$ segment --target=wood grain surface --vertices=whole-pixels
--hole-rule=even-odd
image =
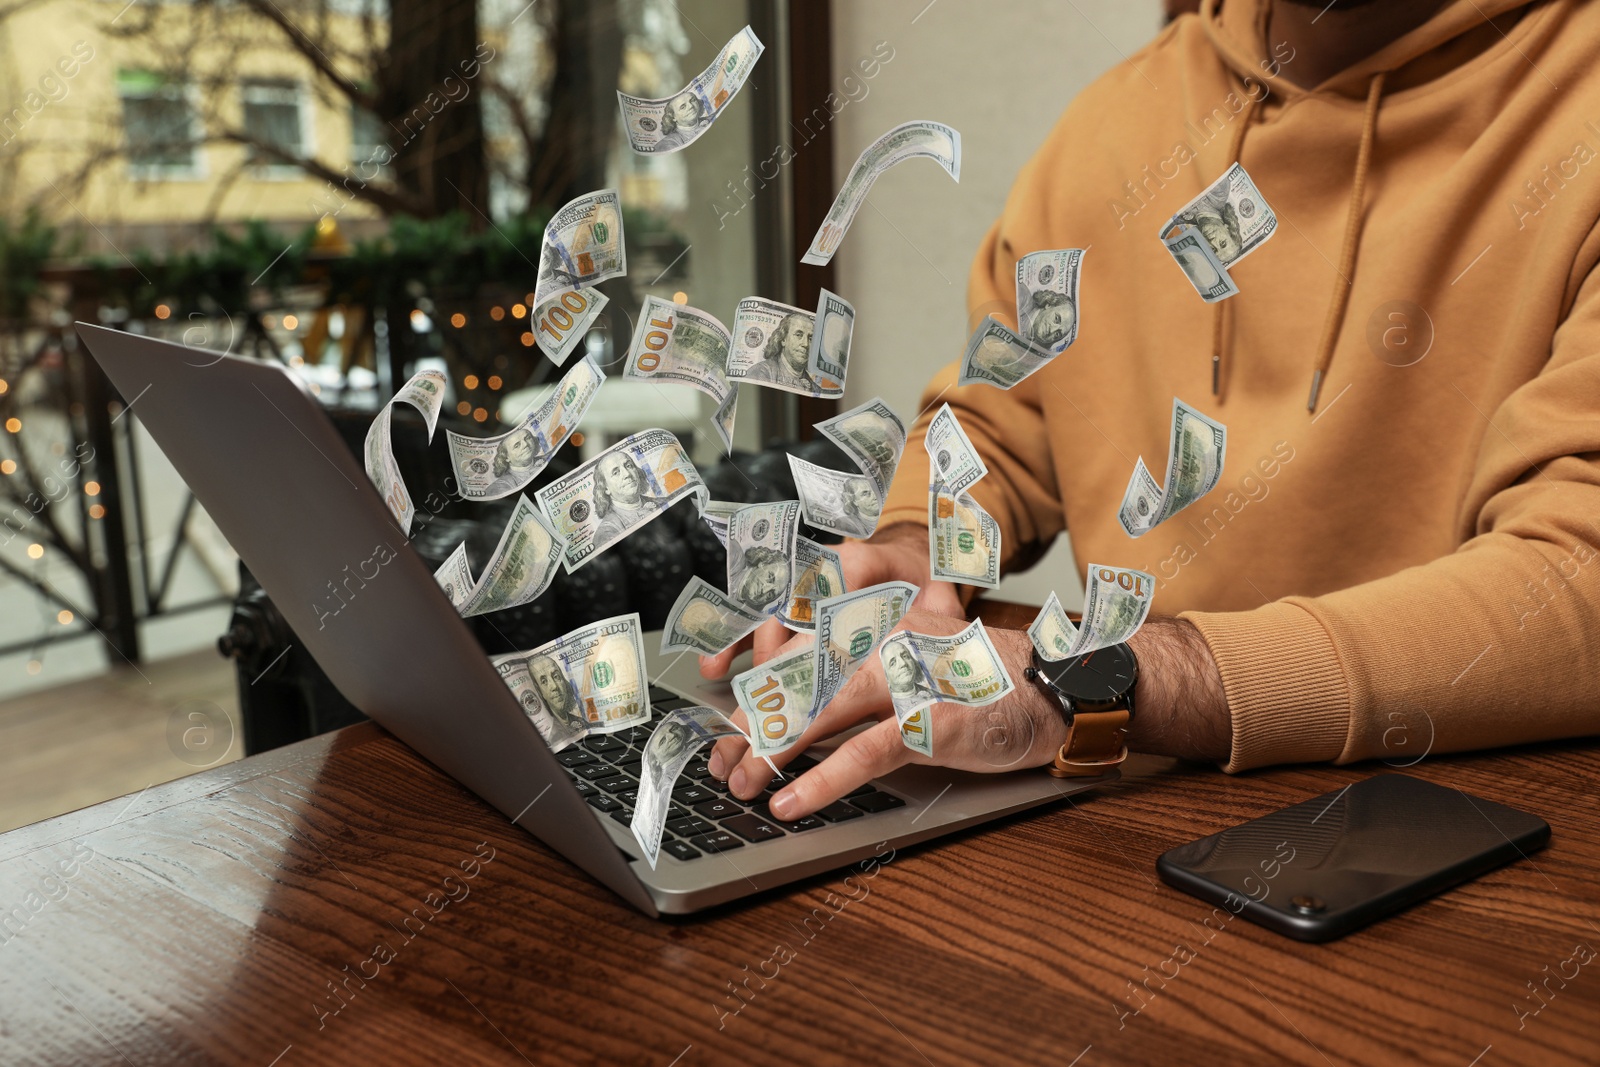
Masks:
[[[1289,768],[1229,778],[1213,769],[1137,757],[1122,784],[930,846],[894,854],[869,871],[840,872],[691,920],[655,921],[637,913],[373,724],[364,724],[0,835],[0,1065],[589,1064],[1078,1064],[1593,1064],[1600,1055],[1600,958],[1571,975],[1575,945],[1600,948],[1600,747],[1582,744],[1423,760],[1407,772],[1540,814],[1555,830],[1548,849],[1332,945],[1298,945],[1238,919],[1208,932],[1209,906],[1158,883],[1153,863],[1162,850],[1387,768]]]

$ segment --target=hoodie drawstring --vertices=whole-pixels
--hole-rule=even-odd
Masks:
[[[1215,304],[1212,352],[1212,394],[1220,400],[1226,327],[1227,301],[1223,300]],[[1234,131],[1226,163],[1230,165],[1238,160],[1247,127],[1254,117],[1259,98],[1246,92],[1248,102],[1242,112]]]
[[[1329,370],[1347,307],[1360,239],[1366,180],[1369,172],[1379,104],[1386,74],[1379,72],[1370,81],[1342,248],[1339,260],[1338,273],[1313,373],[1307,407],[1309,412],[1315,412],[1321,388]]]

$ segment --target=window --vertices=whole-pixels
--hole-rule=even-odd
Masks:
[[[199,177],[199,160],[194,129],[194,114],[186,84],[155,72],[123,69],[117,73],[118,92],[121,101],[130,174],[138,178]]]
[[[371,176],[373,167],[377,167],[377,173],[385,177],[391,176],[391,168],[381,161],[391,158],[394,152],[389,146],[391,131],[374,113],[354,106],[350,111],[351,129],[350,160],[353,169],[365,164],[366,168],[355,173]]]
[[[275,80],[251,80],[241,85],[244,131],[255,141],[278,149],[289,156],[298,158],[309,154],[303,131],[301,99],[298,85],[294,82]],[[252,144],[248,151],[248,160],[267,176],[300,176],[300,169],[276,155]]]

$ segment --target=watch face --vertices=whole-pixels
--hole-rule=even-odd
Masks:
[[[1136,659],[1124,643],[1071,659],[1055,662],[1042,661],[1035,663],[1041,673],[1062,693],[1080,704],[1091,705],[1110,704],[1122,697],[1132,688],[1137,677]]]

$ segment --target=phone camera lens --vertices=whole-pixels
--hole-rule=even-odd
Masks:
[[[1321,898],[1302,894],[1291,897],[1291,904],[1295,910],[1305,914],[1314,914],[1326,910],[1326,904]]]

